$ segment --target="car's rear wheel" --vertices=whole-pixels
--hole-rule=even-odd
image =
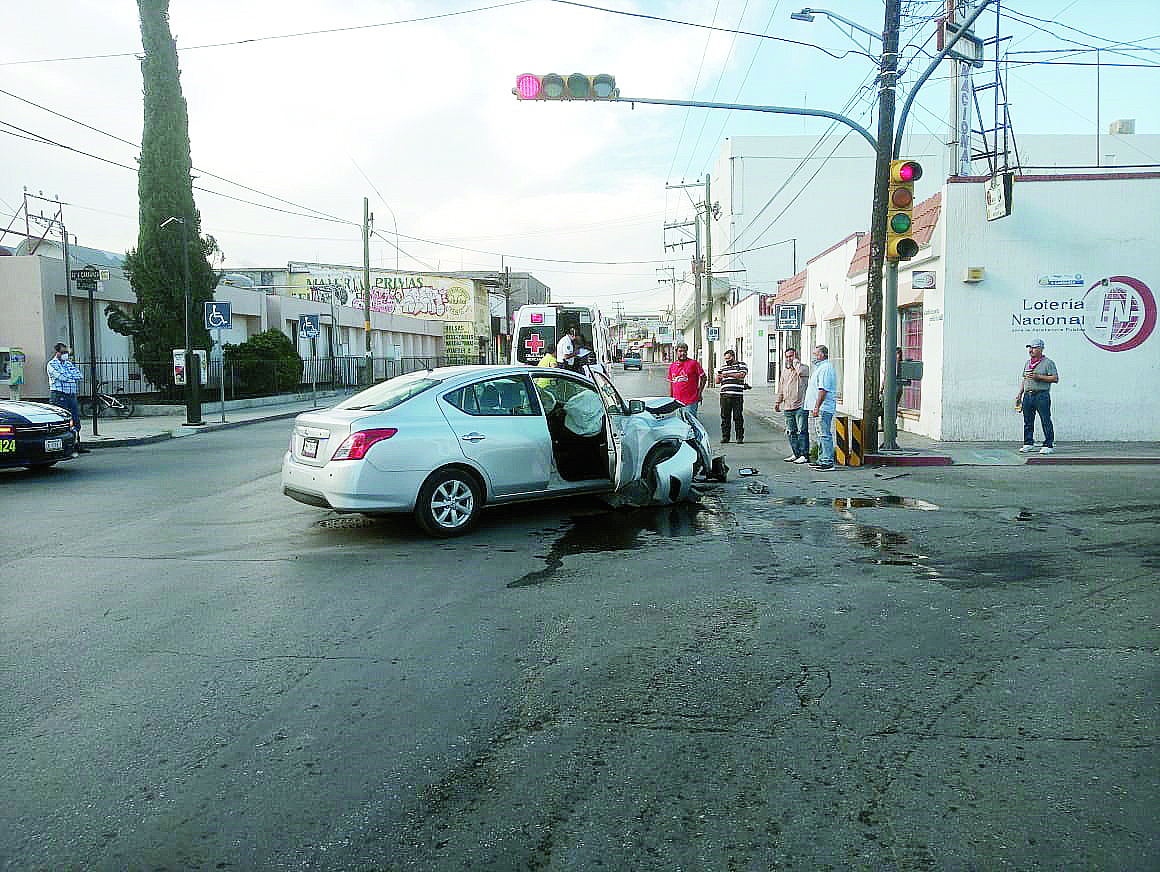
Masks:
[[[463,534],[470,530],[477,521],[482,508],[482,488],[473,475],[465,470],[453,468],[434,473],[424,484],[420,491],[415,511],[416,520],[425,531],[434,536],[445,537]]]

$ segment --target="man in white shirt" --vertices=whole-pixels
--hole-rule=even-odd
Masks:
[[[568,369],[575,369],[576,361],[576,347],[577,329],[575,326],[571,326],[558,342],[556,350],[556,357],[559,366]]]

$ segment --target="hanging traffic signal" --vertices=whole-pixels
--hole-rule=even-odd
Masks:
[[[886,251],[887,259],[897,261],[911,260],[917,253],[918,244],[913,237],[913,185],[922,175],[921,165],[913,160],[893,160],[890,166],[890,179],[888,196]]]
[[[617,98],[619,94],[614,77],[608,74],[589,75],[577,73],[565,77],[555,73],[543,75],[527,73],[518,76],[513,93],[519,100],[604,100]]]

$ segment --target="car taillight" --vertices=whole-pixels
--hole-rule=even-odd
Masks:
[[[15,429],[12,425],[0,424],[0,436],[9,437],[13,436],[15,433]]]
[[[397,433],[397,428],[382,428],[359,431],[351,434],[339,447],[332,456],[332,460],[355,460],[362,459],[368,451],[376,442],[390,438]]]

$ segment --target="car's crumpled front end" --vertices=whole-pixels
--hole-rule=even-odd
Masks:
[[[668,397],[640,398],[644,410],[635,414],[624,432],[622,449],[634,474],[625,478],[617,492],[607,498],[612,505],[646,506],[665,505],[699,498],[695,485],[696,481],[724,481],[727,468],[722,457],[714,457],[712,445],[707,431],[697,418],[682,404]]]

